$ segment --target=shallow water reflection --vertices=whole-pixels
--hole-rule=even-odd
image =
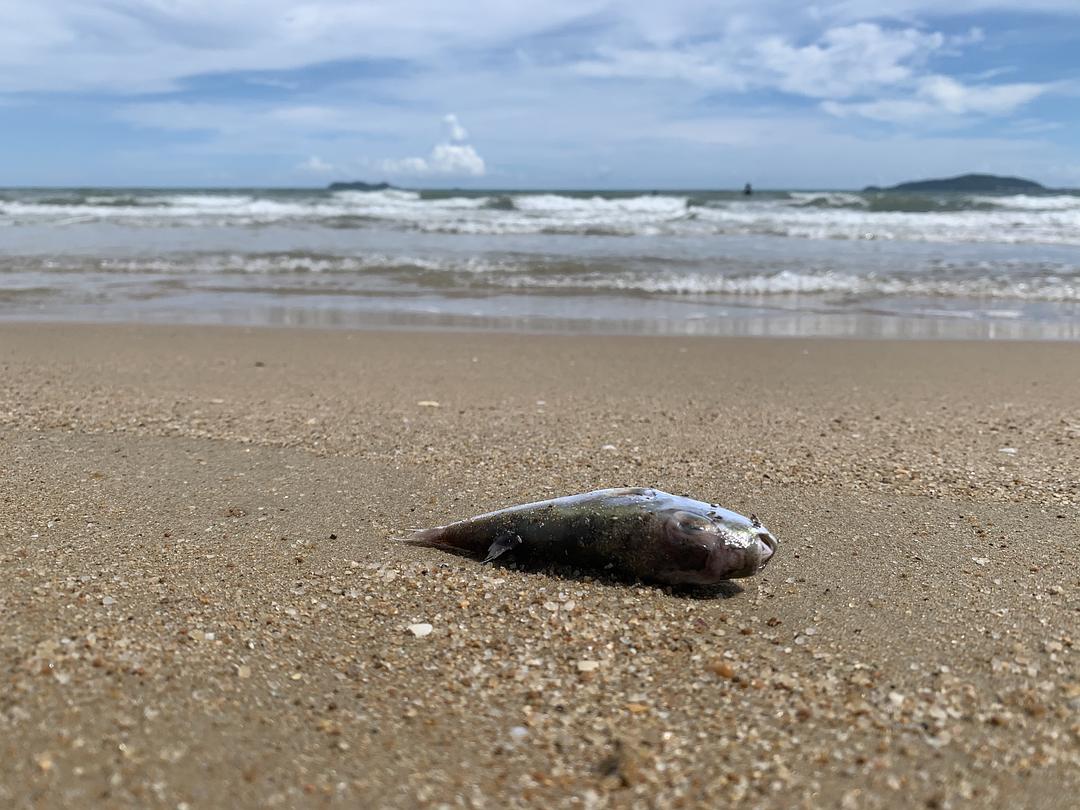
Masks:
[[[409,297],[398,296],[286,295],[276,292],[230,293],[171,289],[154,295],[142,291],[126,296],[113,289],[107,295],[99,291],[67,296],[34,288],[23,295],[0,296],[0,320],[41,321],[126,322],[294,327],[467,330],[539,333],[770,337],[838,337],[895,339],[1056,340],[1080,340],[1080,308],[1061,305],[1039,312],[980,310],[957,304],[955,310],[919,307],[922,302],[890,301],[890,308],[874,307],[842,311],[821,302],[721,302],[704,306],[700,302],[640,300],[598,296],[568,297],[559,296]]]

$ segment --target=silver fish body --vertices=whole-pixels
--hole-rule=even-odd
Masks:
[[[636,578],[670,584],[713,584],[724,580],[751,576],[762,570],[776,551],[778,542],[758,521],[711,504],[649,488],[622,488],[601,490],[506,508],[435,528],[418,531],[408,539],[411,543],[483,556],[485,563],[508,552],[524,562],[559,563],[583,568],[616,570]]]

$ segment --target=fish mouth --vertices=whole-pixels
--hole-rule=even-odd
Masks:
[[[766,530],[762,529],[757,535],[757,539],[763,544],[764,548],[760,555],[758,565],[758,570],[762,569],[774,555],[778,547],[778,541]]]
[[[775,553],[779,542],[766,530],[762,528],[754,536],[754,541],[746,551],[745,566],[736,576],[741,578],[753,576],[763,571]]]
[[[744,535],[736,541],[716,547],[710,553],[706,567],[713,581],[751,577],[761,572],[774,555],[779,543],[765,528],[759,528],[748,536]]]

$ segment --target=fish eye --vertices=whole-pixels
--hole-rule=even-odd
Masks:
[[[679,530],[687,532],[710,532],[714,530],[715,526],[713,522],[707,518],[691,512],[682,511],[678,511],[671,515]]]

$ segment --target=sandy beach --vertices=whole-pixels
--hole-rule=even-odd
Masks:
[[[599,337],[83,325],[0,324],[0,804],[7,807],[620,807],[1073,808],[1080,776],[1080,344]],[[573,571],[494,566],[393,541],[407,531],[515,503],[621,484],[650,485],[758,515],[782,542],[762,576],[712,590],[674,590]],[[409,633],[414,623],[431,624],[429,636]]]

